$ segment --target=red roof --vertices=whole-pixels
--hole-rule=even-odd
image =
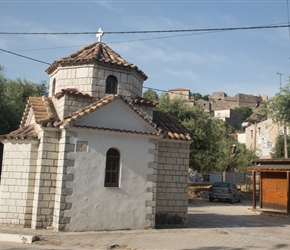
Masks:
[[[89,64],[93,64],[97,63],[116,66],[120,66],[126,68],[134,70],[140,74],[143,78],[145,80],[148,78],[146,74],[133,64],[123,59],[120,55],[115,52],[108,46],[104,43],[100,42],[96,42],[83,47],[81,49],[74,53],[68,56],[62,58],[53,62],[46,70],[47,73],[50,74],[55,71],[58,67],[63,66],[84,65]]]
[[[33,125],[25,126],[30,110],[32,109],[36,122],[44,127],[58,127],[63,124],[69,124],[75,127],[81,127],[89,129],[94,129],[114,131],[129,133],[145,134],[158,135],[163,134],[163,138],[190,141],[192,140],[188,131],[180,122],[168,114],[156,111],[153,112],[153,120],[149,119],[145,112],[133,105],[135,102],[139,103],[152,105],[154,103],[146,99],[141,98],[134,102],[134,101],[130,103],[120,95],[116,95],[110,94],[99,100],[67,116],[61,121],[59,119],[52,101],[51,98],[43,97],[30,97],[19,129],[7,135],[0,136],[0,140],[19,139],[37,139],[37,133]],[[118,99],[121,99],[130,106],[133,110],[153,127],[157,132],[147,132],[119,129],[114,129],[99,127],[86,126],[74,125],[73,122]]]

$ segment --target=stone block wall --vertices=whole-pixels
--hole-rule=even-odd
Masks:
[[[163,141],[159,142],[158,155],[157,177],[156,194],[156,213],[155,217],[156,221],[156,227],[163,227],[186,226],[188,221],[187,217],[188,203],[188,186],[187,181],[189,162],[189,151],[190,145],[189,143],[179,142]]]
[[[61,91],[61,89],[72,88],[77,88],[79,92],[84,92],[90,94],[92,94],[92,78],[93,66],[85,65],[83,66],[76,66],[64,67],[58,68],[51,76],[50,74],[50,79],[49,96],[53,96],[53,94],[54,94]],[[55,89],[54,93],[52,93],[53,89],[53,82],[55,79]]]
[[[67,211],[71,211],[72,203],[68,201],[67,197],[73,194],[73,187],[74,175],[73,171],[74,165],[74,160],[70,159],[69,154],[75,150],[75,146],[74,141],[70,140],[71,137],[76,137],[70,132],[65,131],[67,130],[62,130],[59,145],[58,164],[56,182],[56,188],[54,209],[53,220],[53,228],[59,231],[65,231],[68,223],[70,223],[70,216],[67,215]]]
[[[5,143],[4,150],[2,172],[2,177],[0,189],[0,223],[17,225],[25,227],[30,227],[31,225],[34,189],[36,169],[37,151],[37,141],[30,143]]]
[[[70,95],[65,95],[59,99],[53,98],[53,101],[55,105],[60,119],[62,119],[66,116],[73,113],[78,110],[87,106],[95,101],[95,99],[89,97]]]
[[[34,195],[31,227],[35,229],[38,228],[44,228],[51,227],[53,219],[54,201],[55,197],[56,177],[57,164],[58,156],[58,152],[59,132],[56,130],[49,130],[47,131],[40,131],[41,138],[38,150],[38,154],[35,180]]]
[[[61,89],[71,88],[75,88],[79,91],[92,95],[96,99],[102,99],[105,95],[106,80],[109,75],[112,75],[116,77],[118,81],[118,89],[117,93],[124,96],[128,96],[134,98],[137,96],[142,96],[143,80],[141,76],[137,74],[134,70],[129,70],[124,68],[118,67],[99,65],[86,65],[82,66],[77,66],[63,67],[56,70],[50,77],[50,83],[49,96],[61,91]],[[53,83],[55,79],[55,89],[53,94]]]

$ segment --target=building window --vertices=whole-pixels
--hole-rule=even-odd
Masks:
[[[252,140],[253,138],[253,130],[250,130],[250,134]]]
[[[55,93],[56,83],[56,79],[54,77],[52,85],[52,97]]]
[[[106,159],[106,163],[105,180],[105,187],[119,187],[119,183],[120,159],[120,155],[118,150],[111,148],[107,151]]]
[[[117,78],[114,76],[111,75],[107,77],[106,84],[106,93],[109,94],[117,94],[117,85],[118,87]]]

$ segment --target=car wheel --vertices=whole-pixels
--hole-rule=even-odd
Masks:
[[[213,198],[211,197],[209,197],[209,202],[212,202],[213,200]]]
[[[235,200],[235,199],[234,195],[233,195],[230,201],[231,204],[234,204]]]

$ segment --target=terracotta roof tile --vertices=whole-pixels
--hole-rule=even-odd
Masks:
[[[121,98],[123,98],[119,95],[110,94],[99,100],[89,105],[84,108],[80,109],[73,113],[65,117],[64,120],[65,122],[69,123],[81,118],[100,108],[109,103],[117,99]]]
[[[36,122],[37,123],[43,125],[41,126],[49,127],[53,127],[58,126],[59,119],[56,111],[52,102],[51,98],[45,97],[47,96],[44,96],[40,97],[29,97],[21,122],[20,127],[24,127],[27,120],[30,109],[32,109]]]
[[[5,135],[1,135],[0,137],[0,141],[7,140],[38,140],[38,135],[35,129],[34,124],[27,126],[19,128],[19,129],[14,131],[10,133]]]
[[[147,135],[159,135],[159,133],[150,132],[142,131],[129,130],[119,129],[115,129],[100,127],[87,126],[81,125],[73,125],[73,127],[85,128],[90,129],[100,130],[109,131],[121,132],[126,133],[140,134]]]
[[[163,113],[158,111],[154,111],[153,116],[153,121],[158,127],[162,129],[162,131],[164,134],[164,138],[175,139],[182,140],[191,141],[192,139],[189,133],[189,132],[180,122],[170,115],[166,113]]]
[[[140,97],[138,97],[134,99],[131,101],[134,105],[135,104],[150,106],[154,107],[159,103],[156,101],[152,101],[148,99]]]
[[[30,97],[22,121],[20,128],[18,130],[14,131],[7,135],[0,136],[0,140],[9,139],[37,139],[37,133],[34,128],[34,125],[24,126],[28,116],[31,107],[37,123],[45,127],[57,127],[65,123],[71,124],[71,126],[80,127],[90,129],[96,129],[114,131],[129,133],[134,133],[148,135],[158,135],[163,134],[164,138],[179,140],[191,141],[191,137],[185,127],[177,120],[168,114],[156,111],[153,114],[153,121],[148,118],[144,112],[128,102],[120,95],[113,95],[111,94],[84,108],[79,110],[64,118],[64,120],[60,121],[57,115],[51,99],[46,97]],[[72,122],[77,120],[106,105],[117,99],[121,99],[129,105],[132,109],[152,126],[157,132],[151,132],[116,129],[112,129],[100,127],[85,126],[73,125]]]
[[[120,55],[115,52],[108,46],[104,43],[97,42],[89,45],[85,46],[76,52],[68,56],[55,61],[54,61],[46,71],[49,75],[60,66],[67,66],[76,65],[91,64],[98,63],[114,65],[132,69],[137,71],[145,80],[148,78],[144,72],[139,69],[133,64],[124,60]]]
[[[54,96],[55,98],[59,99],[65,95],[72,95],[82,97],[93,98],[93,96],[89,94],[80,92],[75,88],[65,88],[67,89],[62,89],[61,92],[56,93]]]
[[[168,92],[173,91],[191,91],[189,89],[185,88],[176,88],[168,90]]]
[[[84,108],[77,111],[69,116],[65,117],[65,122],[70,124],[75,127],[81,127],[85,128],[106,130],[124,132],[128,133],[149,134],[154,134],[158,135],[163,132],[165,138],[190,141],[192,140],[187,129],[177,120],[168,114],[156,111],[154,111],[153,116],[153,121],[148,118],[145,113],[140,110],[141,109],[136,108],[125,100],[121,95],[115,95],[111,94]],[[157,133],[152,133],[135,131],[103,128],[89,126],[85,126],[73,125],[72,122],[77,120],[89,114],[95,110],[100,108],[112,102],[117,99],[121,99],[127,103],[137,113],[145,120],[154,128],[159,132]]]

